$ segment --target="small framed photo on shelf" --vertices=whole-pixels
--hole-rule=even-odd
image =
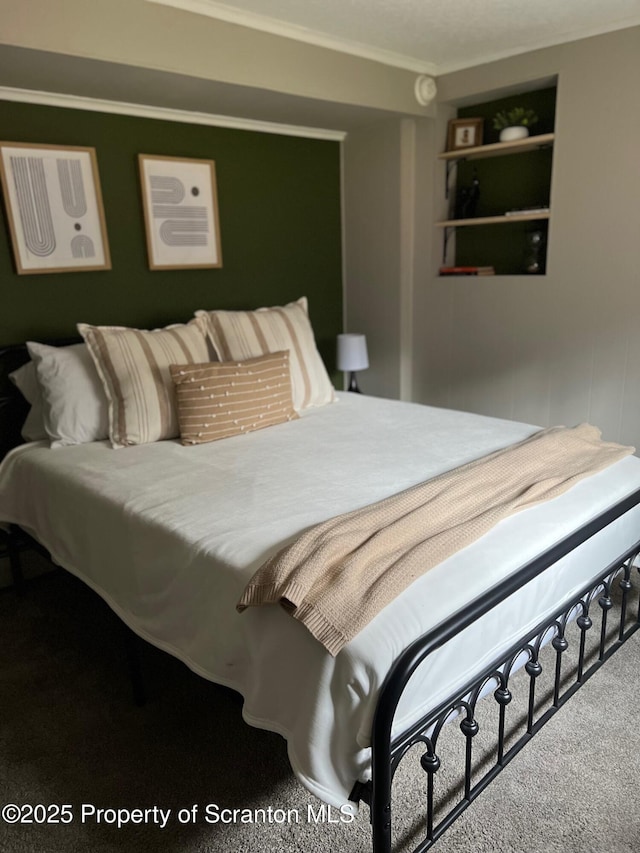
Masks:
[[[482,142],[484,120],[481,118],[463,118],[449,120],[448,128],[447,151],[453,151],[480,146]]]

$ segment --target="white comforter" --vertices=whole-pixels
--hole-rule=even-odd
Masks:
[[[631,456],[578,485],[562,497],[501,522],[491,533],[426,574],[369,624],[334,660],[297,621],[277,607],[253,608],[239,615],[234,607],[247,581],[262,562],[311,524],[380,499],[441,472],[529,436],[537,427],[472,415],[342,393],[337,404],[307,412],[300,420],[219,442],[192,447],[169,441],[116,451],[103,442],[52,450],[37,442],[12,451],[0,469],[0,521],[16,522],[35,535],[50,551],[56,561],[91,585],[135,632],[181,659],[198,674],[238,690],[244,697],[243,716],[250,724],[279,732],[287,739],[290,760],[297,777],[316,795],[335,806],[344,804],[355,780],[369,776],[369,736],[377,692],[393,660],[408,643],[581,524],[640,487],[640,460]],[[438,652],[414,679],[398,710],[396,725],[402,725],[466,680],[472,671],[514,640],[640,537],[640,510],[634,509]]]

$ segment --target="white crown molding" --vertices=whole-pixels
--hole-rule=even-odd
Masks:
[[[436,73],[436,67],[433,63],[422,61],[416,58],[331,35],[268,16],[229,6],[217,0],[146,0],[151,3],[168,6],[183,11],[202,15],[245,27],[355,56],[402,69],[432,75]]]
[[[0,86],[0,100],[117,114],[194,124],[244,130],[280,135],[335,141],[343,141],[346,137],[346,133],[342,131],[284,124],[169,108],[151,106],[72,95]]]

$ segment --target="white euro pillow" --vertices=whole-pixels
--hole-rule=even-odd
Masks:
[[[28,442],[49,439],[44,423],[44,419],[42,397],[34,363],[30,361],[9,374],[9,378],[18,389],[31,407],[26,418],[21,430],[22,438]]]
[[[82,343],[64,347],[56,347],[34,342],[27,342],[27,348],[35,367],[37,380],[41,391],[44,425],[52,448],[92,442],[108,438],[108,403],[99,377],[86,345]]]

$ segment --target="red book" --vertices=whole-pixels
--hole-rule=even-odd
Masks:
[[[442,266],[439,271],[440,275],[490,275],[494,274],[494,267],[490,266],[452,266],[448,267]]]

